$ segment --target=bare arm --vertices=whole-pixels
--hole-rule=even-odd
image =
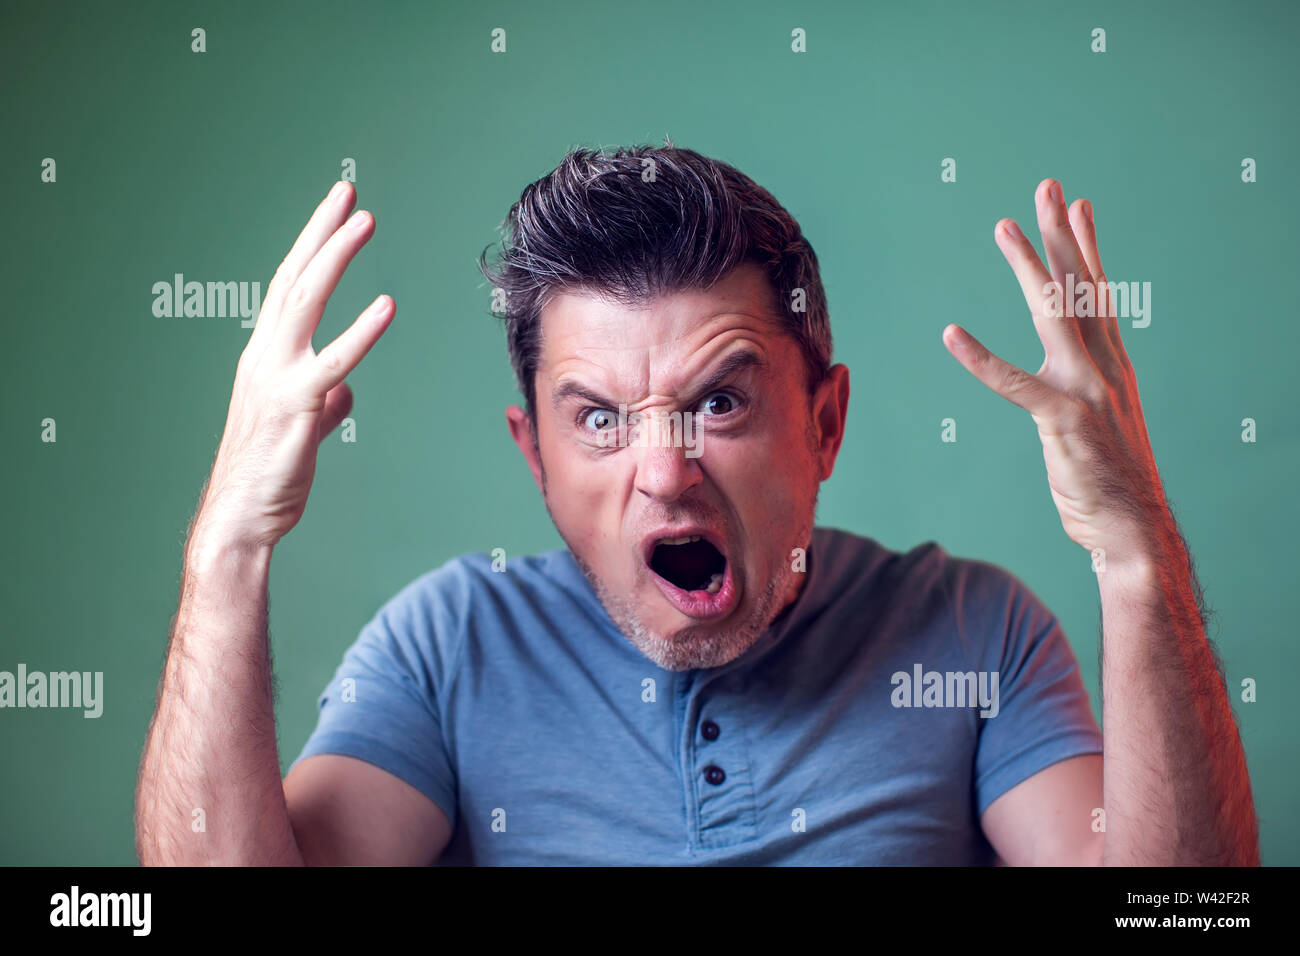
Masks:
[[[1105,730],[1105,800],[1107,828],[1104,862],[1108,865],[1259,865],[1259,841],[1252,792],[1244,753],[1220,668],[1205,635],[1189,559],[1172,522],[1146,528],[1147,536],[1130,559],[1099,574],[1104,626],[1103,711]]]
[[[1096,827],[1095,809],[1103,806],[1103,757],[1094,753],[1065,759],[1047,767],[1013,787],[990,804],[980,819],[982,829],[1003,863],[1014,866],[1092,866],[1102,864],[1105,833]]]
[[[291,770],[284,782],[284,791],[299,849],[308,865],[356,865],[425,866],[437,861],[452,836],[452,825],[441,809],[419,790],[376,766],[345,755],[321,754],[304,759]]]
[[[311,832],[313,818],[303,817],[303,833],[296,833],[281,780],[275,730],[266,612],[269,566],[274,545],[301,519],[313,479],[318,444],[350,411],[352,395],[343,381],[385,331],[395,311],[392,300],[381,295],[352,326],[318,354],[312,350],[311,337],[348,262],[373,233],[374,219],[363,211],[347,219],[356,197],[350,185],[340,182],[318,208],[271,281],[257,323],[238,364],[225,431],[186,548],[181,596],[139,772],[136,799],[137,853],[144,864],[299,864],[308,862],[298,844],[305,837],[321,852]],[[366,818],[364,804],[350,815],[348,826],[406,826],[407,819]],[[315,787],[356,793],[345,773],[312,777]],[[384,773],[375,803],[391,807],[386,788],[407,785]]]
[[[984,832],[1003,860],[1013,865],[1259,865],[1259,842],[1249,776],[1219,666],[1205,637],[1191,569],[1171,524],[1164,558],[1136,558],[1132,564],[1110,565],[1099,574],[1104,628],[1103,676],[1104,760],[1092,755],[1061,761],[1027,779],[990,804],[981,820]],[[1098,829],[1097,808],[1105,808],[1105,830]],[[1154,543],[1148,554],[1162,553]]]
[[[1108,865],[1258,865],[1257,824],[1243,747],[1218,665],[1203,628],[1191,562],[1168,506],[1143,417],[1135,373],[1123,342],[1099,256],[1091,204],[1079,199],[1068,210],[1058,181],[1041,182],[1034,198],[1048,266],[1012,220],[999,221],[994,236],[1018,279],[1045,352],[1043,366],[1032,375],[1000,359],[955,324],[945,329],[944,340],[951,353],[986,386],[1032,414],[1042,443],[1050,490],[1068,536],[1091,554],[1103,604],[1104,832],[1100,849],[1079,830],[1096,783],[1086,763],[1034,776],[990,806],[990,838],[1010,862],[1033,857],[1005,834],[1013,826],[1029,832],[1019,843],[1045,844],[1062,808],[1075,848],[1063,862],[1102,862]],[[1081,781],[1073,796],[1063,795],[1060,783],[1076,776]],[[1073,302],[1061,295],[1076,289]]]
[[[197,540],[186,561],[181,597],[140,774],[137,801],[137,852],[145,865],[246,864],[298,865],[304,862],[292,835],[281,786],[272,697],[266,610],[270,549],[206,548]]]

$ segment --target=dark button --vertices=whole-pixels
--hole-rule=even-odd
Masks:
[[[701,732],[703,737],[707,740],[715,740],[719,735],[720,729],[716,723],[710,720],[705,720],[701,726]]]
[[[721,768],[715,765],[710,765],[704,769],[704,775],[707,782],[714,785],[720,785],[725,779],[725,773]]]

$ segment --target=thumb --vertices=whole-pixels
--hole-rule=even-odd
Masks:
[[[351,410],[353,405],[353,395],[349,386],[345,383],[340,383],[327,393],[318,431],[318,441],[322,441],[338,426]]]
[[[992,391],[1032,414],[1044,413],[1054,403],[1055,393],[1035,377],[995,355],[959,325],[950,324],[944,328],[942,339],[949,351],[970,373]]]

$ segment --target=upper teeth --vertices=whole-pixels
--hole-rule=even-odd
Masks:
[[[661,539],[659,543],[669,545],[680,545],[701,540],[701,535],[690,535],[681,537]]]

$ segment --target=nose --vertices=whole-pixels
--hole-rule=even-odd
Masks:
[[[680,440],[681,428],[674,430],[663,417],[656,416],[655,420],[645,420],[638,426],[637,447],[628,449],[638,454],[636,484],[637,490],[649,497],[663,501],[674,501],[702,481],[699,454],[687,454],[692,450]]]

